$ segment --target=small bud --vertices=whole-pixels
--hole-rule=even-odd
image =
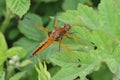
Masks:
[[[19,57],[20,56],[16,55],[12,57],[12,60],[16,62],[19,61]]]
[[[10,65],[14,65],[15,63],[13,60],[9,60],[9,63]]]

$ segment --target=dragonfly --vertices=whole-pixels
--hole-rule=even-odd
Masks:
[[[55,41],[57,41],[57,42],[65,47],[65,45],[61,42],[63,41],[61,41],[64,36],[68,37],[69,38],[75,38],[75,37],[70,35],[68,32],[71,28],[71,25],[67,24],[64,24],[63,27],[59,27],[57,26],[58,20],[57,16],[54,23],[54,30],[53,31],[49,31],[49,30],[45,28],[40,26],[41,25],[34,24],[41,29],[42,30],[43,30],[48,33],[49,37],[41,44],[39,44],[37,48],[33,51],[32,56],[32,57],[37,55],[47,48],[49,46]],[[66,47],[66,50],[69,51],[70,51],[69,48]]]

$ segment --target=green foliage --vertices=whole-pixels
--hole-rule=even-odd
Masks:
[[[20,80],[20,79],[24,74],[25,76],[25,70],[24,72],[20,72],[16,74],[12,77],[8,80]]]
[[[40,17],[34,14],[27,14],[24,19],[25,20],[20,21],[18,27],[23,34],[28,38],[33,40],[38,41],[43,37],[41,36],[45,36],[43,31],[41,31],[34,25],[37,24],[38,24],[42,26],[42,21]],[[34,21],[36,22],[33,22]],[[33,26],[34,26],[34,27],[33,28]],[[41,34],[43,35],[40,35]]]
[[[94,79],[93,80],[112,80],[113,75],[106,66],[103,66],[100,68],[100,70],[96,71],[91,74],[92,77],[94,77]],[[105,75],[102,75],[102,77],[100,77],[101,76],[101,74],[105,74]],[[103,64],[104,65],[104,64]],[[106,74],[105,73],[106,73]]]
[[[120,11],[119,6],[120,0],[101,0],[97,7],[93,9],[94,5],[90,0],[74,0],[76,1],[70,0],[32,0],[30,3],[30,0],[7,0],[5,1],[0,1],[1,6],[0,9],[0,25],[1,23],[0,30],[0,79],[5,80],[5,79],[16,80],[37,80],[35,79],[44,80],[114,80],[112,79],[120,80],[120,43],[119,39],[120,31],[119,24],[120,26]],[[44,28],[48,29],[53,32],[54,27],[53,27],[55,20],[54,16],[56,15],[56,11],[60,12],[57,14],[58,20],[58,27],[62,27],[65,24],[70,24],[71,26],[70,32],[72,36],[75,36],[75,39],[64,37],[62,40],[62,42],[67,45],[63,47],[61,43],[60,52],[59,51],[58,44],[54,42],[47,48],[38,55],[34,57],[30,58],[32,53],[38,45],[42,44],[49,37],[47,33],[38,27],[46,26]],[[17,15],[22,19],[20,20],[15,16]],[[69,47],[70,52],[65,51]],[[45,60],[46,64],[40,63]],[[40,58],[39,62],[35,59]],[[4,3],[6,3],[6,11],[5,8]],[[2,19],[3,15],[6,18]],[[31,8],[29,7],[31,2]],[[14,27],[18,25],[18,28]],[[18,55],[18,58],[14,57]],[[13,30],[9,30],[9,28],[12,29]],[[5,35],[5,39],[4,37],[3,33]],[[18,70],[17,72],[14,70]],[[47,18],[50,17],[51,19]]]
[[[6,42],[2,33],[0,33],[0,75],[2,75],[3,71],[3,64],[6,59],[6,54],[7,46]]]
[[[84,3],[85,5],[85,3],[89,5],[93,5],[92,4],[90,0],[75,0],[77,1],[69,0],[64,0],[64,2],[62,6],[64,10],[72,10],[76,9],[78,4],[80,3]]]
[[[0,54],[0,76],[1,76],[4,70],[4,62],[5,62],[7,58],[11,58],[16,55],[18,55],[21,60],[24,56],[25,58],[26,53],[25,49],[24,49],[20,47],[13,47],[9,49],[8,50],[6,42],[2,33],[0,33],[0,51],[1,49]]]
[[[0,79],[1,80],[5,80],[5,73],[4,71]]]
[[[26,60],[22,62],[20,66],[23,67],[24,67],[31,63],[31,61],[30,60]]]
[[[77,25],[81,25],[80,24],[82,21],[82,25],[86,27],[86,28],[90,30],[90,32],[85,33],[82,33],[84,29],[80,28],[79,30],[79,27],[80,26],[74,28],[77,28],[77,36],[86,41],[89,41],[94,43],[97,47],[97,49],[96,50],[90,49],[86,54],[84,51],[79,53],[79,54],[77,53],[81,61],[81,68],[77,68],[73,67],[73,64],[69,65],[63,62],[68,62],[66,57],[68,57],[68,55],[65,56],[61,55],[57,55],[53,57],[51,57],[52,62],[53,62],[58,65],[62,67],[63,67],[53,78],[53,80],[70,80],[71,78],[74,79],[76,75],[77,76],[81,76],[80,77],[81,80],[85,80],[85,76],[86,76],[92,72],[97,70],[102,66],[101,63],[105,63],[108,67],[111,72],[117,76],[117,78],[119,78],[118,75],[119,75],[118,71],[120,70],[119,67],[120,66],[119,62],[115,56],[113,55],[117,54],[118,57],[120,55],[116,53],[115,53],[115,49],[119,47],[119,43],[116,36],[120,33],[118,33],[119,31],[118,27],[119,12],[116,6],[111,6],[111,5],[116,4],[117,7],[118,6],[118,4],[112,0],[108,1],[107,0],[105,1],[103,0],[98,7],[98,11],[92,9],[92,8],[85,6],[81,4],[79,4],[78,8],[76,11],[72,12],[72,11],[68,13],[68,12],[62,14],[64,15],[60,16],[60,20],[64,22],[70,23],[72,24],[72,23],[71,19],[69,19],[65,21],[64,18],[69,15],[74,14],[79,14],[75,16],[81,19],[78,21],[81,21],[79,24],[76,24]],[[75,20],[77,19],[72,17],[71,17],[74,22]],[[64,68],[65,66],[66,65],[70,68]],[[66,61],[60,61],[64,59],[66,59]],[[71,60],[72,58],[69,58],[69,62]],[[72,72],[76,72],[74,74],[74,76]],[[62,65],[61,64],[61,63],[65,65],[64,66]],[[113,11],[110,10],[114,10],[115,11]],[[109,12],[105,12],[106,11],[108,11]],[[108,25],[110,26],[105,26]],[[84,45],[84,40],[83,43]],[[65,76],[68,75],[70,76]],[[105,11],[103,10],[105,9]],[[74,23],[73,24],[74,25],[75,25]],[[67,16],[64,16],[65,15]],[[86,40],[87,39],[89,40]],[[63,57],[65,58],[62,58]],[[77,57],[76,58],[77,60]]]
[[[5,53],[5,52],[8,48],[4,37],[2,33],[0,33],[0,41],[1,39],[0,44],[0,51],[1,53]]]
[[[24,48],[26,51],[27,49],[27,53],[31,53],[34,48],[39,44],[38,42],[34,42],[34,41],[24,37],[18,40],[18,41],[13,44],[16,46],[20,46]]]
[[[6,0],[7,7],[14,13],[18,15],[20,16],[18,17],[22,17],[28,10],[30,6],[30,0]],[[14,5],[13,6],[13,4],[14,4]]]
[[[38,73],[38,80],[51,80],[51,78],[50,74],[47,70],[47,68],[45,63],[45,61],[43,66],[42,64],[38,59],[39,63],[39,64],[38,68],[36,64],[35,67],[35,68]]]
[[[2,0],[0,2],[0,17],[4,14],[5,8],[5,2],[6,1]]]
[[[6,54],[10,54],[6,57],[12,58],[14,55],[18,55],[20,58],[24,58],[26,54],[25,55],[26,51],[26,50],[20,47],[15,47],[8,49],[6,53]]]

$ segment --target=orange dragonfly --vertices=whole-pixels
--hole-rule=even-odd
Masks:
[[[76,38],[68,34],[68,32],[71,28],[72,27],[68,24],[64,24],[64,26],[60,28],[57,27],[57,19],[58,21],[57,16],[55,22],[54,26],[54,30],[52,31],[50,31],[46,29],[45,28],[40,26],[41,25],[36,25],[35,23],[35,25],[41,29],[42,30],[43,30],[49,34],[49,35],[48,39],[43,42],[43,44],[40,44],[35,50],[32,54],[32,56],[36,56],[37,55],[47,48],[49,46],[55,41],[59,42],[61,44],[65,47],[65,46],[61,41],[63,36],[66,36],[70,38]],[[68,49],[67,47],[67,51],[71,51]]]

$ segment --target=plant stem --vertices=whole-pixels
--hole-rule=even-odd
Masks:
[[[3,34],[5,31],[9,26],[8,27],[11,17],[12,19],[12,14],[10,10],[9,11],[8,7],[5,15],[5,19],[2,24],[0,28],[0,30]]]

